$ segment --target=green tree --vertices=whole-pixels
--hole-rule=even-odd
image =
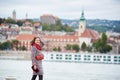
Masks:
[[[12,47],[18,49],[18,47],[19,41],[17,40],[12,40]]]
[[[101,41],[102,45],[105,45],[107,42],[107,34],[106,36],[105,32],[103,32],[102,35]]]
[[[74,44],[73,46],[72,44],[72,49],[76,51],[77,53],[79,50],[80,49],[78,44]]]
[[[12,47],[12,43],[9,41],[5,41],[7,42],[3,42],[2,46],[3,44],[3,49],[5,49],[6,51],[6,49],[10,50]]]
[[[0,43],[0,50],[3,50],[3,46],[1,42]]]
[[[23,25],[23,21],[19,21],[21,20],[17,21],[17,23],[15,23],[19,26],[22,26]]]
[[[71,50],[72,49],[72,45],[68,44],[65,46],[66,51],[67,50]]]
[[[21,50],[25,51],[23,50],[27,50],[28,49],[24,46],[22,46],[21,49]]]
[[[101,45],[102,47],[101,43],[101,39],[99,39],[99,40],[93,43],[92,46],[95,50],[95,51],[99,52],[101,49]]]
[[[16,24],[16,21],[11,18],[9,18],[5,20],[5,24],[6,23]]]
[[[53,51],[57,51],[57,48],[55,47],[54,46]]]
[[[69,26],[62,25],[59,21],[57,24],[44,24],[46,23],[42,24],[44,32],[45,30],[48,31],[60,31],[73,32],[74,30]]]
[[[86,43],[84,41],[81,46],[81,50],[84,51],[88,50],[87,49]]]
[[[106,53],[110,51],[111,49],[112,51],[112,47],[111,46],[107,44],[107,35],[104,33],[102,33],[102,35],[101,39],[100,39],[96,42],[93,43],[93,48],[94,46],[95,50],[101,53]]]
[[[87,46],[87,51],[90,52],[92,51],[92,46]]]
[[[0,18],[0,24],[4,23],[5,19],[6,18]]]
[[[61,20],[58,20],[56,23],[57,26],[62,26]]]

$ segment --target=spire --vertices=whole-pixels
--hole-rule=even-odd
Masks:
[[[28,14],[26,12],[26,19],[28,19]]]
[[[84,16],[84,10],[82,8],[82,16]]]
[[[14,8],[12,15],[13,19],[16,20],[16,12]]]
[[[80,19],[81,20],[85,20],[84,14],[84,10],[82,8],[82,13]]]

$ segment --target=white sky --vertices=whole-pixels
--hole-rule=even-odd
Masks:
[[[85,18],[88,19],[101,19],[116,20],[120,20],[120,0],[0,0],[0,17],[4,18],[11,17],[12,17],[12,11],[15,9],[17,15],[17,19],[24,19],[27,12],[28,14],[28,18],[39,18],[41,15],[46,14],[52,14],[59,17],[59,18],[66,19],[78,19],[80,18],[82,9],[84,9],[85,14]]]

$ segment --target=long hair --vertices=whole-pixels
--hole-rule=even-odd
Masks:
[[[32,41],[31,40],[31,45],[33,45],[34,44],[36,39],[39,38],[40,40],[40,44],[41,42],[41,41],[40,37],[34,37]]]

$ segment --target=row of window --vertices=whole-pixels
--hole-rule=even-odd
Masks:
[[[103,56],[103,60],[103,61],[107,61],[110,62],[111,60],[111,56]],[[56,54],[56,59],[58,60],[62,60],[64,58],[62,56],[64,55],[60,54]],[[102,59],[101,58],[102,56],[94,56],[93,61],[101,61]],[[84,61],[90,61],[91,60],[90,55],[84,55]],[[72,60],[72,55],[67,54],[66,56],[65,54],[65,60]],[[120,56],[114,56],[114,62],[120,62]],[[81,60],[81,55],[73,55],[75,56],[74,59],[75,60]],[[51,54],[51,59],[53,59],[53,54]],[[117,58],[117,59],[116,60],[116,58]]]
[[[60,41],[69,42],[73,42],[74,40],[75,39],[49,39],[49,41],[55,41],[59,42]],[[74,41],[78,42],[78,39],[77,39]]]

